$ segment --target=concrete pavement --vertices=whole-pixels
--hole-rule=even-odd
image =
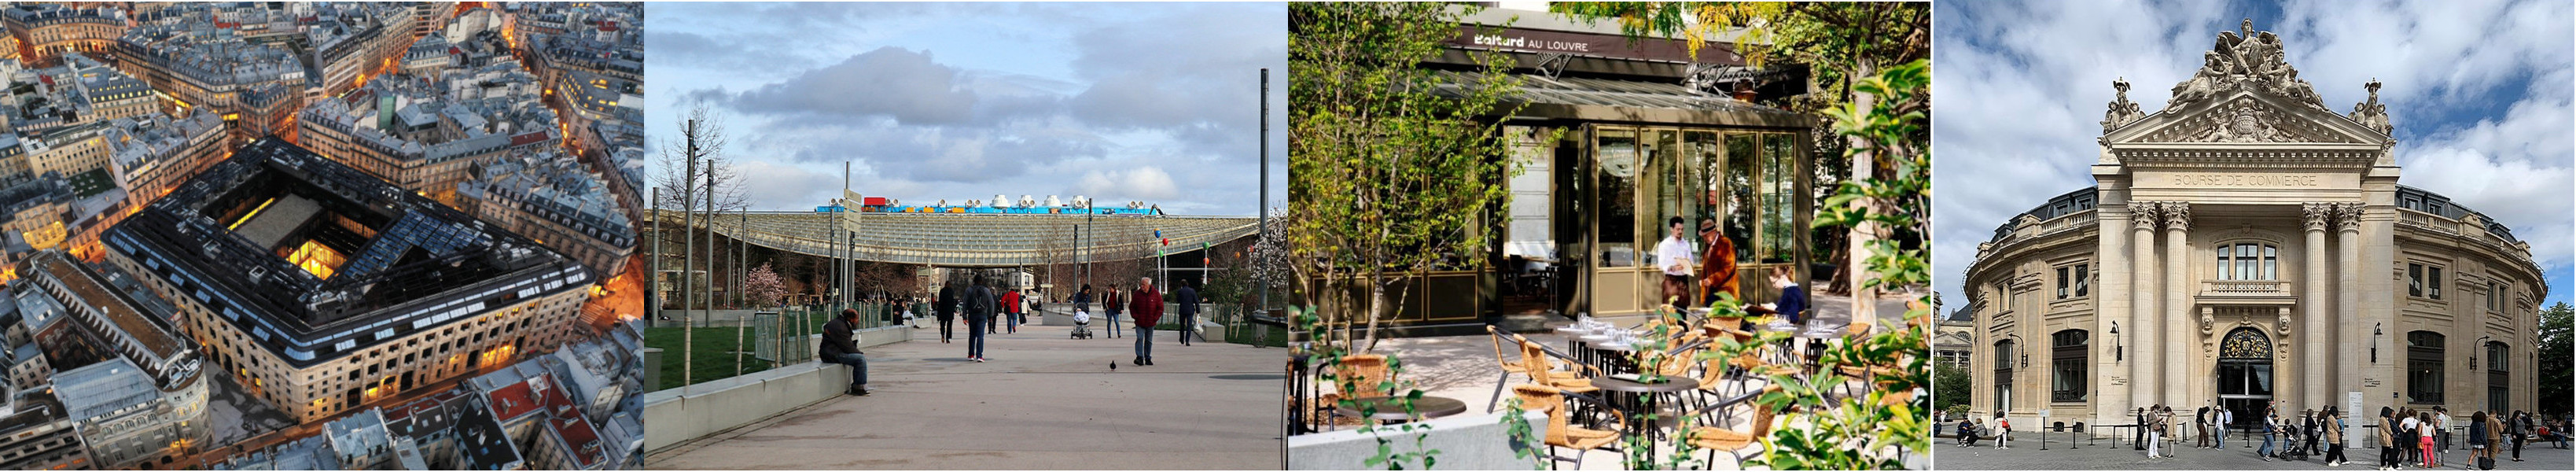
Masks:
[[[648,460],[649,469],[1276,469],[1282,468],[1281,416],[1286,350],[1207,342],[1183,348],[1170,332],[1156,333],[1156,366],[1130,366],[1132,338],[1067,339],[1068,327],[1023,325],[1019,333],[994,335],[987,339],[987,363],[965,362],[965,342],[939,344],[934,330],[926,338],[869,349],[872,397],[840,397],[655,453]]]

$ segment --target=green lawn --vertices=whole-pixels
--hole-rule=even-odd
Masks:
[[[101,168],[74,175],[69,180],[71,188],[78,197],[85,198],[105,191],[115,187],[111,177],[105,168]]]
[[[771,364],[747,354],[741,356],[740,372],[736,373],[737,328],[728,327],[694,328],[694,371],[687,375],[689,381],[684,381],[682,344],[687,328],[671,327],[660,327],[645,329],[645,346],[663,349],[659,384],[654,390],[677,388],[691,381],[699,383],[772,368]]]

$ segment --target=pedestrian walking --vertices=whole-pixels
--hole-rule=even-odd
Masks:
[[[2008,444],[2012,428],[2008,418],[2001,412],[1997,412],[1996,416],[1998,433],[1996,437],[1997,449],[2003,449],[2008,448]]]
[[[2490,424],[2490,417],[2483,411],[2473,412],[2467,425],[2469,448],[2471,455],[2469,460],[2464,465],[2464,469],[2472,468],[2491,464],[2492,460],[2491,454],[2493,449],[2488,446],[2496,442],[2489,436],[2496,431]]]
[[[1120,337],[1120,316],[1126,308],[1127,295],[1121,291],[1121,285],[1113,282],[1108,286],[1108,290],[1103,293],[1103,297],[1100,301],[1105,308],[1109,330],[1109,337],[1114,338]]]
[[[2532,431],[2532,418],[2530,414],[2517,409],[2513,414],[2512,423],[2508,425],[2509,432],[2512,436],[2512,462],[2523,462],[2522,451]]]
[[[1175,302],[1179,305],[1176,310],[1182,328],[1178,336],[1181,345],[1186,346],[1191,345],[1190,337],[1198,331],[1197,316],[1199,312],[1199,293],[1193,288],[1189,279],[1175,279],[1174,296]]]
[[[934,311],[940,326],[940,343],[952,343],[954,320],[959,313],[962,306],[958,281],[952,276],[950,283],[944,284],[938,293],[935,303]]]
[[[1148,366],[1153,365],[1152,352],[1152,336],[1155,324],[1159,321],[1163,313],[1163,301],[1159,292],[1155,291],[1150,277],[1140,277],[1138,287],[1131,296],[1129,303],[1129,312],[1135,322],[1134,326],[1136,335],[1134,364]]]
[[[2380,448],[2379,470],[2394,470],[2400,462],[2400,456],[2397,451],[2396,440],[2399,436],[2396,430],[2401,426],[2400,422],[2393,417],[2394,413],[2393,408],[2383,407],[2374,429]]]
[[[1700,231],[1706,248],[1700,260],[1699,280],[1701,287],[1701,298],[1694,306],[1705,306],[1717,299],[1717,294],[1722,293],[1742,299],[1737,274],[1738,267],[1734,242],[1720,231],[1718,222],[1713,218],[1700,220]],[[1708,197],[1713,208],[1716,192],[1712,191]]]
[[[2268,409],[2259,427],[2263,435],[2263,441],[2257,451],[2258,457],[2267,462],[2273,460],[2276,455],[2276,439],[2278,435],[2280,423],[2276,411],[2270,411]]]
[[[2215,421],[2212,426],[2214,434],[2213,443],[2213,448],[2224,449],[2224,438],[2227,433],[2227,427],[2235,422],[2232,409],[2221,407],[2215,410]]]
[[[2209,447],[2208,429],[2209,425],[2211,408],[2207,406],[2197,408],[2194,419],[2194,429],[2198,434],[2194,442],[2196,448],[2205,448]]]
[[[965,312],[968,319],[969,343],[969,351],[968,360],[976,362],[987,362],[985,343],[987,336],[991,334],[990,327],[998,310],[993,292],[986,285],[987,279],[981,276],[976,276],[974,284],[967,289],[964,302]]]
[[[1016,334],[1017,327],[1021,322],[1020,316],[1024,306],[1023,296],[1018,288],[1012,288],[1005,291],[999,300],[1004,316],[1004,324],[1008,326],[1005,331],[1010,334]]]
[[[2323,410],[2324,419],[2321,423],[2323,439],[2326,444],[2325,460],[2328,466],[2337,467],[2349,461],[2344,452],[2344,438],[2346,427],[2344,421],[2336,407],[2328,406]]]
[[[868,369],[864,355],[855,345],[854,328],[860,315],[857,310],[845,308],[839,315],[825,325],[818,350],[821,355],[819,359],[825,362],[843,364],[851,367],[851,382],[845,391],[847,395],[866,396],[871,393],[866,389]]]

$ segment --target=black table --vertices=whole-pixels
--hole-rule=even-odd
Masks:
[[[1636,420],[1651,408],[1658,411],[1668,410],[1669,406],[1646,401],[1646,397],[1687,392],[1698,389],[1698,383],[1686,378],[1668,377],[1662,383],[1647,383],[1620,378],[1603,376],[1591,378],[1592,385],[1602,391],[1621,393],[1620,398],[1610,400],[1611,405],[1629,414],[1629,420],[1622,423],[1629,429],[1628,434],[1645,434],[1651,431],[1679,425],[1678,415],[1661,415],[1649,424]]]
[[[1355,407],[1373,407],[1376,413],[1365,416],[1370,420],[1386,422],[1402,422],[1414,420],[1416,412],[1423,419],[1437,418],[1459,414],[1466,411],[1467,407],[1462,401],[1450,398],[1427,395],[1413,401],[1415,413],[1408,413],[1398,401],[1405,397],[1383,396],[1361,397],[1350,401],[1356,405],[1345,405],[1337,406],[1336,411],[1344,416],[1361,417],[1364,410]]]

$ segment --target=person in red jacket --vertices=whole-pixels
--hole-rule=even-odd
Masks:
[[[1139,285],[1128,301],[1128,314],[1133,318],[1136,337],[1134,365],[1152,365],[1151,348],[1152,331],[1163,313],[1163,301],[1159,292],[1157,292],[1150,277],[1140,277]]]
[[[1018,289],[1014,288],[1009,290],[1001,297],[1000,305],[1003,310],[1008,333],[1016,334],[1017,326],[1021,323],[1022,301],[1022,295]]]

